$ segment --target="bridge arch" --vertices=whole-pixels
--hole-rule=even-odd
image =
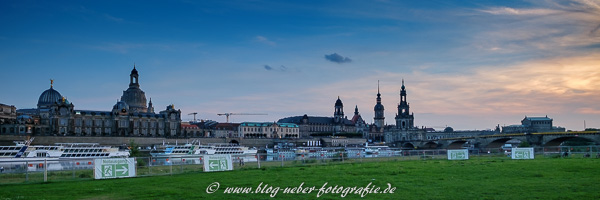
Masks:
[[[239,145],[239,141],[238,141],[234,139],[229,142],[229,143]]]
[[[505,143],[506,145],[506,142],[513,139],[514,138],[498,138],[500,139],[496,139],[490,142],[487,146],[487,148],[501,148]]]
[[[402,143],[402,148],[405,149],[414,149],[415,147],[412,143],[408,142],[403,144]]]
[[[463,145],[468,141],[460,140],[459,141],[455,141],[449,144],[447,148],[448,149],[462,149]]]
[[[551,140],[545,143],[544,146],[561,146],[564,142],[571,141],[580,141],[587,142],[595,144],[597,144],[597,142],[591,139],[585,137],[569,136],[565,136],[563,137],[559,137]]]
[[[435,149],[439,146],[438,145],[437,143],[433,141],[430,141],[425,143],[422,146],[423,149]]]

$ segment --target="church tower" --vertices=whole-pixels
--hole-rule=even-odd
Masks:
[[[384,112],[384,107],[381,102],[381,95],[379,91],[379,80],[378,83],[378,91],[376,100],[376,104],[374,108],[375,115],[374,119],[374,123],[378,128],[382,128],[384,125],[384,119],[385,121]]]
[[[343,105],[342,101],[340,99],[338,95],[338,98],[335,104],[334,121],[336,123],[342,123],[344,118]]]
[[[406,96],[407,95],[404,84],[404,80],[402,80],[402,83],[400,95],[400,104],[398,105],[398,109],[397,114],[395,118],[396,122],[396,127],[400,129],[405,130],[412,129],[414,126],[414,115],[409,112],[409,104],[407,103]]]
[[[144,113],[148,112],[148,108],[146,102],[147,102],[145,94],[140,88],[139,81],[139,75],[136,69],[135,64],[134,67],[130,74],[130,82],[129,87],[125,92],[124,90],[121,99],[121,101],[125,102],[130,107],[130,112],[135,113]]]

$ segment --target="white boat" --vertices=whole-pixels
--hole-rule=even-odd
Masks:
[[[131,153],[128,151],[122,151],[115,147],[106,146],[102,146],[96,143],[59,143],[50,146],[40,145],[31,145],[33,138],[32,138],[24,142],[18,142],[13,146],[0,146],[0,162],[7,161],[18,161],[22,162],[35,161],[47,161],[63,159],[101,158],[124,157],[128,157]]]
[[[56,143],[56,145],[60,146],[63,151],[59,158],[71,159],[86,158],[112,158],[125,157],[129,157],[130,153],[128,150],[121,150],[117,147],[106,146],[102,146],[97,143]],[[36,147],[35,145],[31,147]]]
[[[282,148],[278,148],[274,149],[267,148],[265,150],[268,156],[277,156],[282,155],[295,156],[297,151],[297,149]]]
[[[210,144],[208,145],[200,145],[200,149],[204,149],[208,150],[212,149],[216,150],[214,154],[242,154],[246,155],[250,154],[254,154],[258,153],[256,148],[251,148],[243,146],[232,144]]]
[[[222,154],[243,155],[253,155],[257,153],[257,149],[238,145],[230,144],[185,144],[183,145],[166,145],[159,149],[161,150],[151,152],[150,154],[154,157],[178,157],[183,156],[206,155]]]
[[[392,153],[392,152],[389,147],[390,146],[369,146],[367,142],[365,145],[365,153],[369,155],[377,155],[381,154],[382,155],[387,154],[385,155]]]

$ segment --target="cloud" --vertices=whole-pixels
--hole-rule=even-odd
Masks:
[[[479,11],[483,12],[496,15],[541,15],[558,14],[562,12],[558,10],[548,9],[519,9],[507,7],[495,7],[487,9]]]
[[[276,43],[263,36],[256,36],[255,39],[256,42],[258,42],[269,45],[270,46],[276,46]]]
[[[283,65],[281,65],[280,68],[281,71],[287,71],[287,67],[286,67]]]
[[[264,65],[264,68],[268,71],[279,71],[284,72],[288,71],[288,68],[286,66],[282,65],[276,68],[272,67],[269,65]]]
[[[325,59],[330,61],[333,62],[341,64],[343,63],[347,63],[353,61],[350,58],[346,57],[344,57],[336,53],[332,53],[334,54],[326,55],[325,54]]]
[[[600,44],[600,38],[598,32],[600,28],[600,6],[597,2],[586,0],[573,0],[568,2],[548,1],[539,1],[526,8],[500,7],[489,7],[478,11],[484,14],[484,18],[495,21],[495,23],[487,26],[487,30],[477,33],[472,43],[476,48],[496,53],[520,53],[543,54],[544,56],[575,55],[582,52],[587,52],[589,45]]]

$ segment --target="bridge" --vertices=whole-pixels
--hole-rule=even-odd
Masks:
[[[416,141],[411,141],[401,142],[401,146],[405,148],[412,148],[433,149],[437,148],[442,149],[462,149],[464,144],[472,145],[476,148],[500,148],[508,141],[514,139],[527,142],[533,147],[545,147],[558,146],[562,143],[569,140],[578,139],[593,143],[596,145],[600,144],[600,131],[573,131],[569,132],[554,132],[532,133],[497,134],[491,135],[486,135],[467,137],[447,138],[434,140]]]

